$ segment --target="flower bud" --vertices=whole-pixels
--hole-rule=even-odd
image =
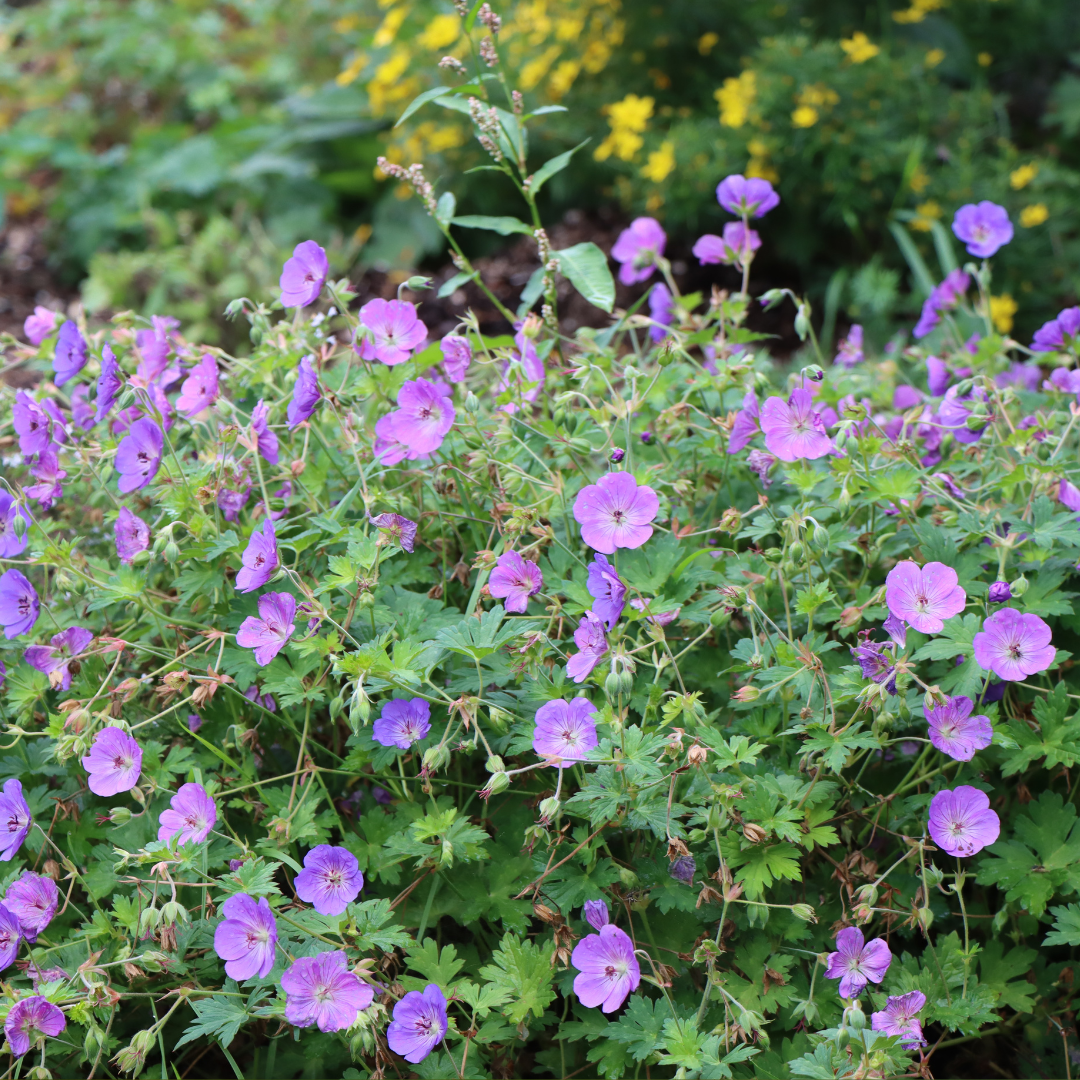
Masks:
[[[817,923],[817,917],[815,911],[810,905],[803,903],[799,903],[792,906],[792,914],[804,922]]]
[[[12,527],[16,536],[21,538],[25,534],[27,527],[27,521],[20,513],[16,513],[12,521]]]
[[[28,1080],[52,1080],[53,1074],[45,1065],[36,1065],[29,1070],[26,1074]]]
[[[611,450],[610,461],[614,464],[621,463],[625,456],[625,450],[620,447],[615,447]]]
[[[130,809],[123,807],[115,807],[110,810],[110,821],[115,825],[119,827],[125,825],[131,820],[132,816]]]
[[[676,344],[670,337],[664,339],[657,351],[656,356],[657,362],[660,367],[668,367],[675,359]]]
[[[815,552],[827,552],[829,548],[830,538],[828,530],[819,524],[815,524],[812,535],[812,541]]]
[[[176,563],[180,556],[180,550],[175,541],[170,539],[163,549],[163,554],[166,561],[172,565]]]
[[[554,821],[559,817],[561,810],[561,805],[559,800],[554,797],[550,797],[541,801],[539,805],[539,811],[542,818],[548,821]]]
[[[116,403],[118,411],[122,412],[129,407],[135,402],[135,392],[130,386],[126,386],[119,396]]]
[[[609,699],[618,697],[621,691],[622,681],[621,673],[617,672],[613,666],[605,679],[604,687],[605,693]]]
[[[142,565],[150,561],[153,557],[150,551],[145,550],[135,553],[132,559],[132,563],[135,565]]]
[[[449,762],[450,756],[449,750],[442,743],[436,746],[428,748],[424,753],[422,761],[423,768],[429,772],[434,772],[442,768]]]
[[[497,755],[492,755],[487,759],[486,766],[486,770],[490,773],[505,772],[505,765],[502,758]]]
[[[737,534],[741,528],[741,515],[736,508],[729,508],[723,512],[720,520],[719,527],[720,531],[725,531],[733,535]]]
[[[789,557],[792,561],[797,563],[802,558],[805,551],[805,546],[801,541],[795,540],[790,546],[788,550]]]
[[[938,686],[934,685],[927,688],[924,694],[924,708],[928,709],[937,707],[947,704],[949,700],[948,695],[944,694]]]
[[[636,888],[639,884],[639,879],[637,873],[626,867],[622,867],[619,872],[619,878],[624,887],[631,889]]]
[[[510,779],[505,771],[498,771],[492,775],[487,785],[487,790],[490,795],[498,794],[505,790],[510,786]]]
[[[751,685],[747,685],[738,689],[733,696],[736,701],[743,702],[752,702],[758,699],[761,693],[759,689]]]
[[[1008,585],[1013,598],[1020,598],[1027,592],[1029,585],[1028,579],[1022,575]]]
[[[477,414],[480,410],[480,401],[476,394],[470,390],[467,394],[465,400],[465,410],[469,413],[473,415]]]
[[[161,554],[165,547],[172,539],[171,530],[163,530],[156,535],[152,550],[155,555]]]
[[[1013,597],[1009,583],[1002,581],[996,581],[989,585],[988,596],[989,603],[1005,603]]]
[[[866,1026],[866,1017],[857,1001],[853,1005],[845,1009],[843,1021],[845,1025],[850,1029],[857,1030],[863,1030]]]

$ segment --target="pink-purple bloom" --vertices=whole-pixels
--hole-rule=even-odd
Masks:
[[[118,394],[123,384],[123,375],[113,351],[109,345],[105,344],[102,350],[101,370],[97,382],[96,411],[95,418],[96,422],[102,421],[115,403]]]
[[[2,902],[3,907],[16,916],[21,932],[32,945],[37,937],[51,922],[58,908],[59,891],[53,878],[25,870],[21,876],[8,886]]]
[[[760,218],[780,204],[780,199],[769,181],[761,178],[747,178],[740,174],[733,174],[725,178],[716,189],[717,200],[724,209],[737,216]]]
[[[871,1018],[871,1029],[889,1036],[897,1036],[901,1038],[901,1046],[905,1049],[911,1050],[927,1044],[923,1036],[918,1014],[925,1005],[926,997],[922,992],[915,990],[899,996],[889,996],[884,1010],[873,1012]]]
[[[4,1030],[12,1053],[18,1057],[26,1054],[34,1043],[45,1037],[56,1037],[66,1028],[66,1021],[63,1011],[44,997],[36,995],[19,1000],[11,1007],[4,1024]]]
[[[251,412],[251,427],[257,441],[258,452],[264,459],[272,464],[277,464],[279,460],[279,452],[277,435],[270,429],[268,418],[269,409],[261,398]]]
[[[975,704],[969,697],[960,696],[951,698],[944,704],[925,709],[925,713],[929,728],[929,739],[936,748],[956,760],[969,761],[978,750],[984,749],[991,744],[993,732],[989,719],[983,715],[971,715]]]
[[[941,632],[945,620],[961,613],[966,605],[966,592],[959,586],[956,571],[940,562],[931,562],[920,568],[913,560],[906,560],[897,564],[888,574],[886,580],[886,602],[891,614],[921,633],[932,634]]]
[[[454,383],[459,383],[463,381],[472,359],[472,348],[468,339],[460,335],[452,334],[443,337],[440,343],[440,347],[443,357],[443,369],[447,378]]]
[[[285,1020],[298,1027],[306,1027],[315,1023],[324,1034],[351,1027],[360,1012],[368,1008],[374,999],[374,991],[349,969],[346,954],[342,951],[323,952],[315,956],[298,958],[283,974],[281,984],[286,993]]]
[[[776,396],[766,399],[761,409],[760,421],[767,449],[782,461],[789,462],[804,459],[813,460],[830,453],[835,447],[827,434],[822,416],[815,408],[811,392],[803,388],[793,390],[787,402]]]
[[[42,453],[47,450],[52,441],[52,420],[48,413],[24,390],[19,390],[16,394],[15,402],[12,409],[13,425],[19,439],[20,452],[27,457]]]
[[[189,782],[182,785],[170,801],[170,807],[159,815],[159,828],[157,837],[158,841],[169,841],[174,837],[178,837],[178,844],[200,843],[206,840],[217,821],[216,803],[201,784]]]
[[[0,799],[0,861],[10,861],[20,848],[28,833],[33,819],[24,797],[21,782],[16,779],[9,779],[4,783]]]
[[[278,933],[275,918],[266,897],[257,900],[248,894],[240,893],[228,897],[222,906],[223,919],[214,930],[214,949],[219,958],[225,961],[225,970],[228,977],[240,982],[254,978],[265,978],[274,966]]]
[[[825,974],[827,978],[840,980],[838,991],[841,997],[850,999],[858,996],[869,982],[880,984],[893,958],[885,939],[879,938],[866,942],[862,931],[854,926],[840,929],[835,938],[837,951],[829,954]]]
[[[25,551],[29,541],[28,531],[30,522],[24,510],[13,496],[7,491],[0,489],[0,559],[12,559]],[[21,535],[16,530],[16,518],[21,519],[22,525]]]
[[[721,263],[735,266],[742,268],[752,259],[754,254],[761,246],[760,235],[740,221],[726,223],[721,236],[706,234],[699,238],[692,249],[694,254],[702,265]]]
[[[417,315],[416,306],[411,302],[378,298],[370,301],[361,308],[359,314],[360,323],[369,333],[357,337],[357,353],[365,360],[377,360],[389,366],[395,366],[405,362],[426,339],[428,331]]]
[[[356,899],[364,885],[364,878],[355,855],[344,847],[321,844],[309,850],[304,859],[304,869],[295,877],[294,886],[298,898],[311,904],[320,915],[337,916],[345,912],[349,904]]]
[[[302,358],[298,366],[296,380],[287,410],[287,423],[290,431],[311,417],[322,394],[313,356],[309,355]]]
[[[729,454],[736,453],[750,443],[760,430],[760,411],[756,394],[752,391],[745,395],[742,408],[737,412],[729,437],[727,450]]]
[[[62,690],[69,690],[71,683],[71,674],[69,666],[73,658],[81,654],[93,639],[93,633],[85,628],[73,626],[52,636],[49,645],[31,645],[24,651],[24,658],[30,666],[48,675],[51,685]]]
[[[1080,305],[1061,310],[1054,319],[1047,322],[1035,333],[1031,347],[1033,352],[1055,352],[1075,349],[1080,332]],[[1064,369],[1059,368],[1052,374],[1051,379]],[[1074,391],[1070,387],[1070,392],[1076,392],[1080,392],[1080,386]]]
[[[82,758],[82,764],[88,774],[88,785],[91,791],[100,796],[110,796],[131,790],[140,778],[143,752],[136,740],[129,734],[116,727],[102,728],[96,735],[89,754]]]
[[[1012,591],[1008,582],[1002,581],[996,581],[990,584],[988,591],[988,602],[998,604],[1005,603],[1012,599]]]
[[[586,588],[595,601],[592,606],[593,613],[604,621],[609,632],[613,629],[625,607],[627,589],[614,568],[603,554],[597,553],[587,568],[588,572]]]
[[[646,621],[653,625],[660,627],[665,627],[675,620],[680,614],[681,606],[677,606],[672,609],[657,611],[653,607],[661,602],[655,599],[635,598],[630,601],[631,607],[646,614]]]
[[[279,561],[277,542],[273,522],[268,519],[263,522],[261,530],[257,528],[253,531],[248,544],[242,556],[242,569],[237,573],[235,584],[237,591],[244,593],[251,592],[266,584],[278,569]]]
[[[985,671],[991,671],[1001,679],[1019,681],[1048,669],[1054,662],[1056,650],[1051,644],[1051,629],[1039,616],[1029,613],[1022,613],[1012,608],[1002,608],[986,619],[980,632],[975,635],[973,645],[975,662]]]
[[[243,621],[236,635],[237,644],[241,647],[253,649],[257,666],[266,666],[276,657],[295,631],[296,599],[289,593],[277,592],[264,594],[258,601],[259,617],[249,616]]]
[[[448,1029],[447,1002],[439,986],[432,983],[426,986],[423,992],[410,991],[394,1006],[393,1019],[387,1030],[387,1039],[390,1049],[414,1064],[421,1062],[442,1042]]]
[[[549,764],[561,768],[585,759],[589,751],[598,745],[595,717],[598,711],[587,698],[577,697],[568,702],[560,699],[547,702],[536,711],[533,738],[533,748],[537,754],[548,760]]]
[[[850,648],[851,655],[860,666],[862,675],[879,685],[884,685],[888,693],[895,695],[897,691],[896,686],[895,661],[894,650],[890,644],[870,641],[870,631],[861,631],[859,645]]]
[[[592,611],[585,611],[577,628],[574,632],[574,640],[580,652],[569,656],[566,667],[566,675],[576,683],[583,682],[608,651],[609,647],[605,634],[603,621]]]
[[[86,364],[88,359],[87,344],[76,324],[68,319],[61,327],[55,346],[53,363],[55,384],[60,387],[80,372]]]
[[[193,420],[208,409],[218,397],[219,387],[218,367],[215,358],[210,354],[205,354],[199,362],[193,367],[181,386],[181,393],[176,402],[176,409]]]
[[[457,415],[450,399],[441,394],[436,386],[426,379],[421,378],[403,383],[397,399],[398,408],[392,415],[391,430],[398,441],[408,448],[408,458],[413,459],[430,453],[440,448]]]
[[[834,361],[836,365],[848,368],[853,368],[863,361],[864,357],[863,346],[863,327],[858,324],[853,324],[845,338],[840,341]]]
[[[386,536],[401,546],[403,550],[409,553],[413,553],[418,527],[417,523],[395,513],[384,513],[370,519],[382,535]]]
[[[327,279],[329,268],[325,250],[313,240],[300,242],[294,249],[293,255],[284,264],[279,282],[282,306],[286,308],[307,306],[316,300]]]
[[[657,282],[650,290],[648,300],[652,322],[650,329],[650,336],[653,341],[661,341],[667,334],[667,329],[672,323],[674,319],[674,301],[669,288],[662,282]]]
[[[95,420],[95,414],[89,400],[90,388],[85,384],[80,384],[72,389],[70,397],[72,423],[82,431],[86,431],[93,427]]]
[[[971,857],[998,839],[1000,832],[1000,818],[991,808],[987,794],[972,786],[962,785],[952,790],[946,789],[935,794],[930,804],[928,816],[928,828],[934,843],[948,854],[958,857]]]
[[[606,925],[610,924],[610,915],[608,906],[603,899],[586,901],[583,907],[583,916],[588,924],[595,930],[599,931]]]
[[[511,358],[504,369],[495,391],[500,395],[512,389],[518,392],[523,402],[531,403],[537,399],[546,380],[546,369],[537,351],[534,340],[521,329],[515,335],[514,341],[518,351]],[[511,414],[515,413],[519,407],[515,402],[511,401],[501,406],[501,410]]]
[[[219,490],[216,501],[217,505],[222,512],[225,520],[231,522],[237,520],[240,512],[249,500],[252,487],[248,484],[238,491],[226,488]]]
[[[579,972],[574,981],[574,991],[583,1005],[589,1008],[600,1007],[603,1013],[615,1012],[639,985],[641,975],[632,940],[624,931],[609,923],[601,927],[598,934],[586,935],[575,947],[571,956],[571,963]]]
[[[32,314],[27,317],[24,323],[24,333],[31,344],[38,346],[55,329],[57,320],[57,313],[38,304]]]
[[[15,914],[0,904],[0,970],[4,970],[14,962],[18,953],[19,944],[22,938],[22,930],[18,919]]]
[[[1057,495],[1058,500],[1068,509],[1075,512],[1080,512],[1080,490],[1068,480],[1062,479],[1060,482]]]
[[[655,490],[645,485],[640,486],[629,472],[611,472],[600,477],[596,484],[586,486],[577,494],[573,509],[574,517],[581,526],[582,540],[596,551],[610,555],[620,548],[636,549],[646,543],[653,534],[652,524],[659,510],[659,500]]]
[[[930,295],[924,303],[920,318],[913,331],[916,340],[926,336],[940,323],[943,312],[956,309],[970,285],[970,276],[959,268],[948,273],[941,283],[932,290]]]
[[[114,528],[116,552],[121,561],[130,565],[137,554],[148,549],[150,541],[150,530],[146,523],[125,506],[121,506]]]
[[[410,449],[396,436],[395,425],[398,411],[396,410],[381,417],[374,426],[375,436],[372,449],[376,459],[386,466],[393,466],[406,459]]]
[[[380,716],[373,725],[372,738],[381,745],[388,747],[392,746],[405,750],[414,743],[426,737],[430,729],[430,704],[420,697],[413,699],[392,699],[384,704]]]
[[[624,285],[631,285],[646,281],[653,273],[658,261],[663,255],[666,243],[666,234],[658,221],[650,217],[640,217],[633,220],[630,226],[620,234],[611,250],[611,257],[620,264],[619,279]]]
[[[144,488],[155,476],[160,466],[163,454],[164,437],[160,427],[151,419],[144,417],[134,421],[128,430],[128,434],[119,442],[115,458],[115,466],[120,476],[117,486],[123,494]]]
[[[981,258],[991,258],[1001,247],[1010,242],[1014,234],[1013,226],[1004,207],[984,199],[977,204],[967,204],[959,208],[955,214],[952,229],[957,238],[966,244],[968,253]]]
[[[0,623],[4,628],[5,637],[10,640],[30,631],[36,622],[40,611],[40,602],[37,594],[31,583],[19,570],[12,568],[0,575]]]
[[[54,502],[62,496],[63,490],[61,482],[68,476],[67,472],[59,466],[58,447],[54,444],[38,455],[30,468],[31,473],[38,482],[25,488],[25,494],[39,503],[42,509],[49,510]]]
[[[539,592],[543,585],[543,577],[539,567],[535,562],[525,560],[517,551],[509,551],[501,555],[497,560],[489,578],[489,590],[492,597],[505,600],[504,609],[509,612],[523,613],[527,610],[529,598]]]

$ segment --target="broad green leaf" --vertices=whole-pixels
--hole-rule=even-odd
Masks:
[[[450,224],[465,228],[492,231],[504,236],[515,234],[532,235],[533,230],[530,226],[516,218],[507,216],[468,215],[453,218]]]
[[[538,192],[546,181],[568,166],[574,154],[592,140],[586,139],[575,147],[546,161],[533,175],[530,190],[533,195]]]
[[[398,127],[428,102],[437,100],[455,95],[478,95],[482,93],[482,88],[474,83],[457,87],[436,87],[425,91],[413,99],[393,126]]]
[[[591,303],[609,313],[613,310],[615,298],[615,283],[608,265],[607,257],[596,244],[590,241],[581,243],[554,253],[562,273],[567,277],[582,296]]]
[[[479,975],[493,986],[496,991],[508,991],[513,996],[502,1011],[512,1023],[520,1023],[530,1014],[538,1018],[542,1016],[546,1007],[555,999],[555,991],[551,984],[555,973],[551,962],[556,944],[550,940],[539,946],[530,939],[521,940],[516,934],[508,933],[503,938],[498,949],[492,956],[493,963],[480,969]]]

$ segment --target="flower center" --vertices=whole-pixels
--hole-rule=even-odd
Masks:
[[[417,1018],[414,1023],[418,1034],[425,1036],[430,1036],[433,1026],[433,1022],[431,1018],[425,1015]]]
[[[1012,659],[1017,660],[1022,659],[1023,651],[1019,643],[1019,642],[1014,641],[1008,644],[1007,649],[1008,654]]]
[[[16,813],[9,817],[7,825],[8,832],[12,833],[20,831],[23,826],[22,820],[19,814]]]
[[[118,770],[126,770],[131,768],[134,760],[129,756],[122,754],[117,754],[113,759],[113,767]]]
[[[326,880],[327,884],[333,887],[341,887],[343,883],[343,875],[342,871],[337,869],[327,871],[326,876]]]
[[[19,597],[18,611],[22,615],[28,615],[31,609],[30,597],[23,595]]]
[[[328,985],[320,983],[315,986],[313,995],[320,1004],[324,1003],[332,997],[332,989]]]
[[[616,524],[621,525],[625,516],[625,512],[621,509],[617,509],[612,512],[612,517]]]
[[[567,746],[572,748],[577,746],[579,738],[578,732],[568,727],[567,727],[562,730],[561,735],[562,739]]]

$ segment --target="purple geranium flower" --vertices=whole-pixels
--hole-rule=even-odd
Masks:
[[[935,356],[928,356],[926,362],[929,394],[934,397],[940,397],[946,392],[951,378],[951,373],[945,363]]]
[[[31,944],[35,942],[38,934],[46,928],[55,916],[58,906],[59,891],[53,878],[26,871],[9,885],[2,902],[4,908],[16,916],[22,933]]]
[[[23,795],[21,782],[16,779],[9,779],[4,783],[0,801],[0,861],[10,861],[20,848],[28,833],[33,820],[28,806]]]
[[[235,587],[241,593],[251,592],[266,584],[279,567],[279,560],[276,537],[273,522],[267,518],[263,524],[261,531],[257,528],[252,533],[248,544],[242,556],[242,568],[236,576]]]
[[[592,562],[588,565],[587,590],[596,602],[592,606],[593,613],[604,621],[609,632],[613,629],[625,607],[626,587],[619,577],[616,571],[603,554],[596,554]]]
[[[440,347],[443,357],[443,369],[447,378],[454,383],[461,383],[464,379],[472,358],[472,348],[468,339],[460,335],[452,334],[443,337],[440,343]]]
[[[170,807],[159,815],[159,828],[157,837],[158,841],[170,841],[174,836],[178,838],[178,844],[199,843],[205,841],[216,823],[217,818],[216,803],[201,784],[190,782],[183,784],[170,801]]]
[[[928,817],[928,828],[934,843],[945,852],[956,857],[971,857],[998,839],[1000,832],[1000,819],[991,808],[987,794],[972,786],[962,785],[952,790],[946,789],[938,792],[931,800]]]
[[[578,627],[574,632],[574,640],[580,651],[569,657],[566,668],[566,674],[577,684],[585,680],[609,648],[602,620],[591,611],[586,611],[583,615]]]
[[[1057,495],[1058,500],[1070,510],[1076,512],[1080,512],[1080,489],[1067,480],[1062,479],[1060,483]]]
[[[31,583],[18,569],[8,569],[0,578],[0,623],[4,628],[5,637],[10,640],[30,631],[36,622],[40,609],[39,598]]]
[[[901,619],[891,614],[883,621],[882,629],[898,646],[901,650],[906,647],[906,623]]]
[[[59,467],[58,447],[54,444],[40,454],[30,468],[31,473],[38,482],[25,488],[25,494],[37,501],[44,511],[50,509],[54,501],[62,497],[63,491],[61,481],[67,477],[67,472]]]
[[[634,952],[633,942],[625,932],[609,923],[601,928],[598,934],[585,936],[575,947],[571,956],[571,963],[579,972],[574,981],[574,990],[583,1005],[590,1008],[599,1006],[605,1014],[617,1010],[640,983],[640,968]]]
[[[729,454],[736,453],[750,443],[760,429],[760,412],[756,394],[751,391],[744,396],[742,409],[737,412],[729,437],[727,450]]]
[[[517,551],[509,551],[499,557],[489,579],[489,590],[492,598],[505,598],[505,610],[509,612],[523,613],[527,610],[529,598],[539,592],[543,585],[543,577],[537,563],[525,560]]]
[[[901,384],[895,388],[893,398],[893,410],[904,411],[920,404],[923,399],[922,393],[916,388],[907,384]]]
[[[863,327],[858,324],[852,324],[847,336],[839,344],[834,364],[848,368],[856,367],[864,358],[863,345]]]
[[[1068,394],[1080,394],[1080,370],[1076,370],[1065,367],[1056,367],[1051,373],[1049,378],[1042,382],[1042,388],[1048,391],[1058,391]]]
[[[421,1062],[442,1042],[448,1029],[447,1002],[440,988],[432,983],[426,986],[423,992],[410,991],[394,1006],[393,1019],[387,1030],[387,1039],[390,1049],[414,1064]]]
[[[747,457],[747,464],[749,469],[758,475],[764,490],[768,490],[771,485],[772,480],[769,474],[776,464],[777,459],[769,453],[755,449],[751,449]]]
[[[258,451],[264,459],[272,464],[277,464],[279,460],[278,440],[276,434],[269,429],[268,416],[269,409],[261,398],[251,412],[251,427],[257,442]]]
[[[1078,336],[1080,336],[1080,307],[1072,307],[1061,310],[1056,318],[1047,322],[1035,333],[1031,347],[1033,352],[1048,352],[1063,351],[1075,348]]]
[[[888,693],[896,695],[896,682],[894,656],[891,646],[885,643],[877,643],[869,640],[870,631],[861,631],[860,636],[860,644],[850,648],[851,654],[860,666],[863,677],[869,679],[879,685],[884,684]]]
[[[168,387],[179,377],[179,367],[169,367],[170,340],[160,327],[156,327],[137,331],[135,336],[140,358],[137,368],[137,375],[147,387],[161,383]]]
[[[396,421],[400,410],[396,410],[381,417],[375,424],[375,438],[373,444],[373,453],[376,459],[385,465],[390,466],[398,464],[408,456],[409,448],[397,438],[395,427]]]
[[[32,314],[25,319],[24,326],[24,333],[30,343],[36,346],[40,345],[42,341],[55,330],[57,319],[57,313],[45,307],[37,305]]]
[[[441,394],[436,386],[426,379],[421,378],[403,383],[397,399],[398,409],[393,414],[392,431],[397,440],[408,448],[410,460],[432,452],[441,446],[455,419],[456,413],[450,399]]]
[[[231,522],[237,520],[239,513],[249,500],[251,489],[250,483],[239,491],[223,488],[218,493],[216,504],[222,512],[225,520]]]
[[[52,636],[49,645],[31,645],[24,651],[24,658],[29,665],[37,670],[49,675],[50,685],[61,690],[69,690],[71,683],[71,673],[69,667],[71,660],[83,652],[93,639],[93,632],[84,628],[73,626]]]
[[[942,631],[944,621],[962,612],[966,603],[966,593],[958,584],[957,574],[952,568],[938,562],[930,562],[921,568],[912,560],[905,560],[894,567],[886,578],[886,600],[890,613],[921,633],[930,634]]]
[[[959,395],[957,385],[949,388],[939,408],[938,421],[943,428],[950,430],[958,442],[965,444],[972,444],[979,441],[986,427],[985,423],[973,430],[968,427],[967,422],[973,414],[973,408],[976,402],[985,402],[987,398],[986,391],[980,387],[976,387],[966,394]]]
[[[711,234],[703,235],[695,244],[692,251],[702,265],[721,263],[741,268],[752,259],[753,255],[761,246],[760,235],[754,230],[749,228],[741,221],[726,223],[721,237]]]
[[[55,448],[68,442],[68,433],[67,422],[63,413],[55,401],[50,398],[46,398],[41,401],[41,406],[50,417],[53,423],[51,436],[54,446],[49,448]]]
[[[4,970],[14,962],[17,956],[19,944],[22,938],[22,933],[18,918],[4,906],[0,905],[0,970]]]
[[[522,401],[531,403],[537,399],[546,380],[546,370],[543,362],[540,358],[533,339],[527,336],[522,328],[515,336],[514,340],[518,351],[514,354],[504,368],[495,393],[502,394],[514,388],[519,392]],[[512,415],[520,407],[512,401],[501,406],[500,410]]]
[[[400,545],[403,550],[409,553],[413,553],[418,524],[396,513],[384,513],[371,518],[371,521],[382,534]]]
[[[309,850],[304,859],[304,868],[294,879],[294,888],[299,899],[312,904],[318,913],[327,916],[338,916],[345,912],[349,903],[355,900],[364,886],[364,876],[360,870],[357,858],[344,847],[321,844]]]
[[[640,217],[633,220],[630,226],[620,234],[611,250],[611,257],[620,264],[619,279],[624,285],[632,285],[645,281],[651,276],[658,261],[663,255],[666,243],[666,234],[658,221],[650,217]]]
[[[18,390],[12,412],[13,424],[19,439],[20,452],[27,457],[42,453],[48,449],[52,441],[52,421],[48,413],[25,391]]]
[[[919,339],[926,336],[940,323],[942,313],[957,308],[970,284],[970,276],[958,268],[949,273],[941,283],[932,290],[930,295],[924,303],[919,321],[913,331],[914,338]]]
[[[310,355],[302,358],[298,366],[296,380],[290,402],[287,408],[287,423],[290,431],[311,417],[322,394],[314,361],[315,357]]]
[[[209,408],[218,397],[219,381],[217,363],[212,355],[206,353],[197,365],[193,367],[181,386],[181,393],[176,402],[176,409],[190,418],[195,418]]]
[[[349,1028],[355,1021],[359,1013],[370,1006],[374,998],[374,991],[349,970],[346,954],[342,951],[334,951],[297,959],[283,974],[281,984],[287,995],[285,1015],[288,1022],[299,1027],[306,1027],[316,1023],[320,1031],[327,1033]]]
[[[953,233],[966,245],[968,253],[981,258],[990,258],[1014,237],[1014,229],[1005,208],[985,199],[977,204],[967,204],[957,209],[952,226]]]
[[[106,343],[102,350],[101,370],[97,383],[96,412],[95,417],[96,422],[102,421],[115,403],[118,394],[123,384],[123,377],[120,367],[110,346]]]
[[[128,493],[145,487],[157,473],[162,460],[164,440],[160,427],[148,418],[144,417],[134,421],[118,446],[115,458],[115,466],[120,475],[118,486],[121,493]]]
[[[237,644],[241,647],[254,649],[254,658],[258,666],[266,666],[276,657],[295,631],[296,600],[289,592],[265,593],[258,601],[259,617],[249,616],[243,621],[236,635]]]
[[[26,1054],[34,1043],[45,1037],[57,1037],[66,1027],[66,1020],[62,1010],[42,996],[34,995],[18,1001],[11,1007],[4,1024],[4,1030],[12,1053],[18,1057]]]
[[[1008,582],[1000,581],[996,581],[990,584],[988,591],[988,602],[998,604],[1005,603],[1012,599],[1012,595],[1011,588]]]
[[[88,785],[91,791],[100,796],[110,796],[131,790],[140,778],[143,753],[137,741],[129,734],[116,727],[102,728],[96,735],[89,754],[82,758],[82,764],[88,773]]]
[[[1021,613],[1011,608],[1003,608],[986,619],[980,632],[975,635],[973,643],[975,661],[984,671],[991,671],[1001,679],[1019,681],[1049,668],[1055,660],[1056,650],[1051,644],[1051,629],[1039,616],[1029,613]]]
[[[586,901],[583,908],[583,916],[589,925],[595,930],[599,931],[606,925],[610,924],[610,915],[608,906],[603,899]]]
[[[30,521],[24,510],[13,496],[5,490],[0,489],[0,559],[12,559],[25,551],[29,541],[28,533]],[[22,534],[16,533],[16,517],[22,520]]]
[[[952,698],[943,705],[926,709],[925,713],[929,728],[930,741],[939,750],[956,760],[970,761],[976,751],[984,749],[991,744],[993,732],[989,719],[983,715],[971,715],[974,705],[970,697],[960,696]]]
[[[80,384],[72,389],[70,397],[73,424],[82,431],[86,431],[92,428],[95,422],[95,415],[94,410],[89,401],[90,388],[84,384]]]
[[[219,958],[226,961],[225,970],[228,977],[240,982],[254,978],[265,978],[273,968],[278,934],[275,918],[266,897],[257,900],[244,892],[228,897],[222,906],[223,919],[214,930],[214,949]]]
[[[360,324],[368,330],[369,334],[357,337],[356,350],[364,360],[378,360],[389,366],[395,366],[408,360],[415,349],[423,343],[427,335],[426,327],[418,318],[416,306],[409,302],[397,300],[389,301],[379,298],[370,301],[359,310]]]
[[[121,561],[130,565],[138,553],[148,549],[150,541],[150,530],[146,523],[125,506],[121,506],[114,528],[116,552]]]
[[[281,303],[284,308],[307,306],[316,300],[327,279],[329,268],[325,250],[313,240],[300,242],[294,249],[293,255],[284,264],[279,282]]]
[[[672,324],[674,317],[674,304],[671,292],[663,282],[658,282],[650,289],[649,298],[650,317],[653,321],[650,327],[650,336],[653,341],[661,341],[667,334],[666,328]]]
[[[537,754],[547,759],[550,765],[563,768],[575,762],[584,760],[588,752],[598,745],[595,717],[598,711],[587,698],[579,697],[569,701],[555,700],[545,703],[536,711],[533,738],[533,747]]]
[[[786,403],[781,397],[769,397],[762,406],[760,421],[767,449],[782,461],[791,462],[802,459],[816,459],[828,454],[834,449],[832,441],[827,434],[821,415],[815,410],[811,393],[805,388],[794,389]]]
[[[888,1036],[901,1036],[901,1046],[905,1049],[912,1050],[926,1044],[917,1015],[925,1005],[926,997],[922,992],[915,990],[902,995],[888,997],[885,1010],[873,1012],[871,1018],[871,1028]]]
[[[681,610],[681,606],[677,606],[671,610],[654,612],[653,605],[660,602],[655,599],[634,598],[630,602],[630,606],[636,610],[647,613],[646,621],[659,627],[665,627],[677,618]]]
[[[276,702],[272,695],[268,694],[260,695],[257,687],[253,684],[244,693],[244,697],[253,702],[270,712],[276,712],[277,707]]]
[[[659,499],[653,488],[643,485],[639,486],[633,476],[626,472],[614,472],[603,475],[594,485],[587,485],[577,494],[573,509],[574,517],[581,526],[582,540],[596,551],[611,555],[619,548],[637,549],[648,541],[654,531],[651,524],[659,510]]]
[[[413,699],[394,699],[385,703],[380,716],[373,725],[372,736],[375,741],[386,747],[394,746],[405,750],[414,743],[426,737],[430,729],[430,704],[422,698]]]
[[[80,372],[87,363],[88,355],[87,344],[75,323],[68,319],[61,327],[55,346],[53,365],[55,376],[54,381],[57,386],[61,386]]]
[[[836,936],[837,951],[829,954],[825,973],[827,978],[840,979],[838,990],[842,998],[856,998],[869,982],[880,984],[892,960],[892,956],[885,939],[877,938],[865,943],[863,932],[859,928],[847,927],[839,931]]]
[[[717,200],[724,209],[737,216],[759,218],[780,204],[780,199],[769,181],[759,178],[747,178],[740,174],[733,174],[725,178],[716,189]]]

